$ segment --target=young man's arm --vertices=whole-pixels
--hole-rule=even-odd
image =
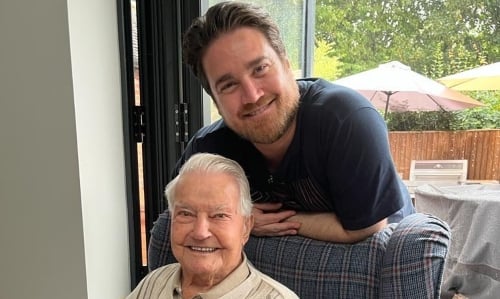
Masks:
[[[282,211],[278,211],[282,204],[272,204],[266,203],[264,204],[254,204],[254,216],[255,222],[252,234],[258,236],[273,236],[294,235],[296,234],[319,240],[341,243],[353,243],[361,241],[381,230],[387,225],[387,219],[384,219],[373,225],[359,230],[348,230],[344,229],[336,215],[330,212],[321,212],[315,213],[297,212],[290,210]]]
[[[387,219],[384,219],[371,226],[357,230],[347,230],[343,228],[336,215],[330,212],[316,213],[307,213],[301,212],[287,219],[286,221],[298,222],[301,224],[297,234],[318,240],[342,243],[355,243],[363,240],[371,236],[375,233],[383,229],[387,224]]]

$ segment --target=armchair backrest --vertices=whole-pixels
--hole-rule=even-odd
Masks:
[[[416,213],[405,218],[398,224],[392,224],[364,241],[354,244],[341,244],[319,241],[298,236],[274,237],[261,238],[252,236],[245,248],[248,259],[260,270],[287,286],[303,298],[439,298],[439,294],[445,258],[448,250],[450,236],[448,225],[437,218],[426,214]],[[169,232],[170,220],[167,211],[159,217],[152,230],[148,256],[150,270],[175,261],[170,250]]]

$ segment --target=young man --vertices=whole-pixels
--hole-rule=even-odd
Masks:
[[[275,298],[291,299],[298,298],[295,294],[283,285],[257,270],[249,263],[243,251],[243,247],[248,240],[253,223],[251,198],[247,179],[243,170],[236,162],[218,155],[200,153],[191,157],[181,169],[179,175],[167,185],[165,193],[168,200],[171,222],[170,234],[172,251],[178,263],[163,266],[148,274],[126,299],[185,298]]]
[[[353,243],[364,239],[381,230],[389,222],[396,222],[414,211],[408,192],[395,170],[390,151],[385,122],[371,104],[355,91],[318,79],[295,80],[278,28],[268,14],[259,7],[237,2],[224,2],[211,7],[204,16],[195,20],[184,36],[183,45],[184,59],[215,102],[222,119],[200,130],[191,140],[177,165],[177,169],[192,155],[198,152],[217,153],[237,161],[243,167],[250,182],[254,204],[255,225],[252,234],[259,236],[274,236],[295,234],[326,241]]]

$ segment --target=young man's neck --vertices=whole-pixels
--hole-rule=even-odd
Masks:
[[[254,143],[254,145],[265,158],[267,162],[268,171],[273,172],[278,168],[282,161],[294,137],[296,125],[296,120],[294,120],[292,124],[282,137],[273,143],[270,144]]]

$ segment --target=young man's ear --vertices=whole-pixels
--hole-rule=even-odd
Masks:
[[[286,56],[285,56],[281,58],[283,64],[286,68],[291,69],[291,64],[289,58]]]

